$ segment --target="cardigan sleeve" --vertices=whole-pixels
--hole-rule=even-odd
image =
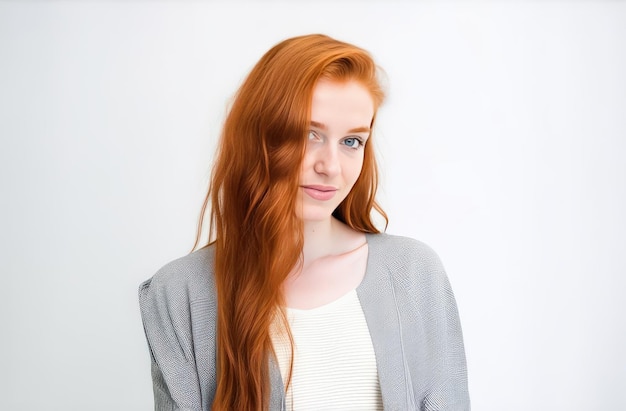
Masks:
[[[425,330],[430,365],[433,372],[428,391],[421,405],[423,411],[470,411],[470,402],[468,388],[466,360],[460,320],[456,302],[450,283],[443,266],[437,254],[427,246],[421,243],[419,260],[421,266],[419,270],[420,310],[424,315],[426,325]]]
[[[188,293],[185,286],[167,266],[139,286],[139,301],[144,329],[151,357],[151,370],[153,385],[155,411],[201,411],[201,397],[198,374],[194,358]]]

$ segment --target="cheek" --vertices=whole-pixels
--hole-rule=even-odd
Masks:
[[[345,172],[346,172],[345,176],[346,180],[350,182],[352,186],[357,180],[360,175],[363,165],[363,157],[353,159],[350,163],[346,165]]]

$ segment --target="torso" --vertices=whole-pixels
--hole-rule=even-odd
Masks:
[[[449,404],[445,409],[468,410],[467,375],[461,330],[453,295],[443,267],[432,249],[419,241],[385,234],[367,235],[367,271],[356,290],[366,321],[377,362],[378,380],[385,409],[420,409],[438,404]],[[215,257],[213,246],[209,246],[168,264],[150,279],[142,283],[139,291],[142,316],[152,358],[155,401],[159,408],[175,408],[172,404],[193,409],[211,410],[217,384],[216,363],[217,300],[213,272]],[[282,410],[285,405],[284,386],[278,366],[272,358],[270,362],[270,410]]]

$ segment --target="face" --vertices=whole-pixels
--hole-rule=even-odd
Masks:
[[[317,221],[330,220],[332,213],[346,197],[359,177],[363,163],[364,147],[370,134],[370,127],[374,112],[374,102],[368,90],[355,81],[343,82],[334,82],[327,80],[320,80],[315,87],[312,100],[311,121],[305,154],[301,169],[300,186],[300,195],[298,207],[299,216],[305,221]]]

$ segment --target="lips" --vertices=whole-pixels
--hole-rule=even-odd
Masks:
[[[335,187],[330,186],[314,185],[304,185],[306,186],[301,186],[306,194],[312,198],[319,201],[325,201],[329,200],[333,198],[337,191]]]

